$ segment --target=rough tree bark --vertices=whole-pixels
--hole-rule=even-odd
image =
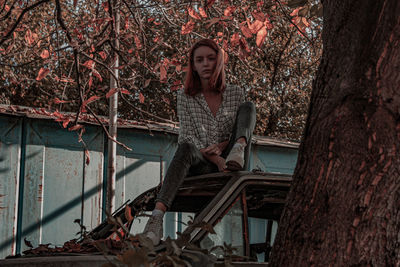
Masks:
[[[324,0],[323,4],[324,8],[323,56],[314,84],[307,123],[300,151],[292,188],[284,211],[272,253],[271,266],[400,266],[400,48],[400,0]]]

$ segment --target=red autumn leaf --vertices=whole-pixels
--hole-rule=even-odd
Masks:
[[[141,41],[140,40],[138,36],[136,34],[134,37],[135,44],[137,48],[137,49],[141,49],[142,47]]]
[[[269,20],[267,17],[264,22],[265,27],[266,25],[267,30],[269,30],[273,29],[273,25]]]
[[[139,93],[139,101],[140,103],[144,103],[144,101],[145,99],[143,94],[141,93]]]
[[[301,20],[302,22],[305,26],[305,27],[309,27],[310,25],[306,18],[304,17],[303,16]]]
[[[129,17],[127,17],[129,16],[125,17],[125,21],[124,28],[126,31],[129,27]]]
[[[104,61],[107,57],[106,53],[104,51],[100,51],[102,52],[99,52],[99,54]]]
[[[125,217],[128,222],[132,222],[134,218],[132,215],[131,207],[128,204],[125,208]]]
[[[211,27],[213,25],[221,20],[220,18],[213,18],[211,19],[206,21],[208,24],[206,26],[207,29]]]
[[[162,63],[163,66],[167,68],[166,69],[167,71],[171,62],[168,58],[165,58]]]
[[[102,82],[102,78],[98,71],[94,69],[93,68],[92,72],[95,77],[99,79],[100,82]]]
[[[181,81],[178,80],[174,82],[172,88],[171,86],[171,91],[175,91],[178,90],[178,89],[181,85]]]
[[[102,3],[102,7],[104,8],[105,12],[108,12],[109,10],[109,6],[107,1]]]
[[[257,46],[260,47],[263,43],[265,39],[265,38],[267,35],[267,30],[265,26],[263,26],[258,32],[257,34],[256,41]]]
[[[162,98],[163,101],[169,105],[170,105],[170,100],[163,95]]]
[[[208,0],[205,6],[205,8],[209,8],[214,4],[215,0]]]
[[[50,71],[49,69],[45,68],[41,68],[39,71],[38,76],[36,78],[37,81],[39,81],[45,77]]]
[[[90,76],[88,83],[88,88],[90,89],[93,83],[93,76]]]
[[[234,6],[229,6],[231,7],[227,7],[224,11],[224,15],[228,17],[231,16],[234,11],[235,11],[236,7]]]
[[[125,89],[122,89],[121,88],[120,93],[125,94],[131,94],[129,90]]]
[[[153,42],[157,43],[160,39],[160,36],[156,36],[153,40]]]
[[[262,22],[258,20],[256,20],[256,21],[252,23],[249,27],[250,31],[254,34],[256,34],[263,26],[264,25],[263,22]]]
[[[201,15],[203,18],[207,18],[207,15],[205,11],[202,7],[197,8],[199,9],[200,16]]]
[[[118,91],[118,88],[113,88],[111,89],[110,89],[106,95],[106,98],[108,98],[112,96],[112,95]]]
[[[90,161],[90,154],[88,150],[86,148],[84,151],[86,159],[86,165],[89,165]]]
[[[28,29],[25,34],[25,41],[26,41],[28,45],[31,45],[35,42],[34,41],[33,35],[30,29]]]
[[[154,17],[148,18],[147,22],[148,21],[149,22],[152,22],[156,19]]]
[[[44,49],[41,54],[40,56],[44,59],[47,59],[49,56],[49,51],[45,49]]]
[[[56,111],[52,113],[53,115],[54,116],[58,118],[62,118],[65,116],[57,111]]]
[[[243,24],[240,28],[243,34],[246,38],[250,38],[252,37],[252,33],[248,27],[244,25]]]
[[[254,18],[255,19],[260,21],[264,21],[266,19],[265,15],[261,12],[253,12],[252,14]]]
[[[58,99],[60,98],[56,98],[52,101],[56,104],[64,103],[68,103],[70,101],[62,100]]]
[[[164,65],[161,65],[160,68],[160,80],[161,82],[165,82],[167,78],[167,71]]]
[[[292,20],[293,24],[297,25],[298,24],[301,22],[301,17],[297,16],[295,17],[293,17]]]
[[[290,13],[290,16],[297,16],[299,11],[301,7],[299,7],[295,9]]]
[[[247,52],[250,53],[250,49],[247,43],[246,39],[242,38],[239,40],[240,47]]]
[[[68,128],[67,127],[70,122],[70,119],[66,118],[67,119],[64,119],[62,124],[64,128]]]
[[[189,7],[188,10],[189,15],[193,18],[196,19],[200,20],[201,18],[201,16],[191,7]]]
[[[189,33],[192,32],[192,31],[194,28],[195,23],[194,22],[190,20],[191,21],[186,22],[188,23],[184,25],[182,25],[181,34],[184,35]]]
[[[239,45],[239,33],[235,33],[231,36],[230,43],[231,41],[231,46],[234,47],[238,45]]]
[[[73,131],[83,128],[84,126],[80,124],[77,124],[73,126],[68,129],[69,131]]]
[[[147,79],[144,84],[144,88],[148,87],[148,86],[150,83],[151,79]]]
[[[71,78],[62,78],[61,77],[60,82],[72,83],[76,82]]]
[[[92,69],[94,67],[94,63],[96,63],[92,60],[89,60],[84,63],[82,65],[89,69]]]
[[[88,99],[83,102],[82,105],[83,108],[88,104],[97,100],[101,98],[100,97],[95,95],[93,96],[92,96]]]

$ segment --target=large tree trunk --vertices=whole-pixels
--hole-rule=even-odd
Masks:
[[[395,0],[323,0],[324,11],[323,56],[313,89],[308,117],[291,191],[283,214],[272,254],[271,266],[400,266],[400,40],[400,0]]]

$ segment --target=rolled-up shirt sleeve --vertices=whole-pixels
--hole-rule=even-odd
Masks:
[[[203,148],[202,144],[195,135],[195,128],[192,121],[187,105],[187,100],[185,95],[184,94],[183,90],[179,90],[177,94],[177,110],[179,121],[179,129],[178,144],[181,144],[186,142],[194,145],[199,149]]]

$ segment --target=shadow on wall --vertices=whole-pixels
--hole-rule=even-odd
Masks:
[[[2,173],[8,173],[10,170],[10,168],[0,168],[0,177]],[[4,158],[0,158],[0,165],[2,161],[6,161],[5,160]]]
[[[99,188],[103,188],[103,182],[95,187],[92,188],[84,192],[84,197],[80,196],[73,199],[69,201],[63,205],[46,216],[41,220],[26,227],[21,233],[16,241],[20,243],[24,236],[28,235],[32,233],[41,227],[52,222],[55,219],[60,216],[67,211],[79,205],[82,205],[83,201],[88,199],[98,193]],[[121,171],[116,174],[116,179],[117,181],[124,177],[125,175],[134,171],[141,166],[145,164],[148,160],[142,159],[127,167],[127,168]],[[0,245],[0,250],[4,249],[11,245],[15,239],[14,237],[10,237],[4,241]],[[73,223],[71,221],[71,226]]]

